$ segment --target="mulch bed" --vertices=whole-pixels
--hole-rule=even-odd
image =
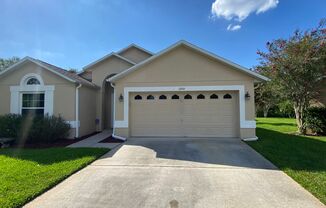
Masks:
[[[76,139],[58,139],[50,143],[26,143],[22,145],[18,144],[14,144],[9,147],[18,148],[43,148],[60,147],[65,147],[69,145],[83,140],[100,132],[94,132],[94,133],[87,135],[81,137]]]
[[[123,141],[119,139],[116,139],[111,136],[108,137],[100,141],[99,143],[123,143]]]

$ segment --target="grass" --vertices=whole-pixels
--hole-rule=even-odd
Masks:
[[[309,191],[323,203],[326,204],[326,136],[306,136],[296,135],[292,134],[297,130],[294,119],[280,118],[257,118],[257,135],[260,139],[254,142],[248,142],[248,144],[265,157]]]
[[[91,148],[50,148],[46,149],[0,149],[0,207],[20,207],[29,201],[52,187],[75,172],[86,166],[88,164],[108,151],[107,149]]]

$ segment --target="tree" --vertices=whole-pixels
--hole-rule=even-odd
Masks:
[[[67,71],[71,73],[78,73],[78,69],[72,68],[68,68]]]
[[[275,86],[276,87],[273,81],[269,81],[267,82],[263,82],[256,84],[255,89],[255,101],[257,108],[262,109],[264,117],[267,117],[269,112],[270,108],[278,104],[279,98],[278,93],[277,95],[277,90],[275,90]],[[266,71],[268,70],[258,69],[260,67],[258,67],[254,70],[259,71]],[[266,73],[262,73],[266,76],[268,77],[270,76]]]
[[[15,57],[14,55],[14,57],[6,59],[0,58],[0,71],[1,71],[12,65],[20,60],[20,58],[19,57]]]
[[[319,88],[326,71],[326,30],[325,26],[326,20],[322,20],[319,25],[319,26],[311,30],[303,31],[296,30],[293,35],[287,39],[278,39],[267,43],[267,52],[258,51],[259,56],[260,54],[261,66],[257,68],[263,73],[268,73],[278,89],[281,95],[292,103],[294,110],[299,133],[305,133],[304,120],[304,113],[309,106],[310,101],[317,98],[319,93]]]

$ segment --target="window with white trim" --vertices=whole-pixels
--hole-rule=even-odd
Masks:
[[[23,93],[22,96],[22,107],[21,111],[22,115],[44,115],[44,106],[45,94],[43,93]]]

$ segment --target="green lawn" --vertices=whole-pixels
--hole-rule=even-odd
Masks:
[[[46,149],[0,149],[0,207],[19,207],[55,185],[70,175],[88,164],[108,151],[107,149],[85,148],[50,148]]]
[[[296,131],[295,119],[277,118],[257,118],[257,135],[260,140],[253,142],[246,142],[252,147],[268,159],[287,174],[318,198],[322,202],[326,205],[326,137],[300,136],[292,134]]]

